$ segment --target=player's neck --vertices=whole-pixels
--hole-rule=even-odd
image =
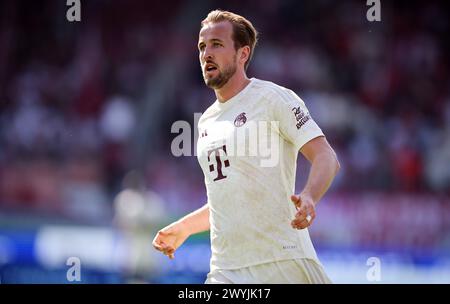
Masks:
[[[235,73],[223,87],[215,91],[216,96],[219,102],[223,103],[227,101],[236,95],[240,92],[250,83],[250,79],[248,78],[247,77],[245,73],[240,74],[236,73]]]

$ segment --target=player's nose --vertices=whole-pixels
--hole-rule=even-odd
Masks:
[[[211,49],[212,48],[205,47],[204,52],[203,50],[202,58],[203,62],[210,61],[213,59],[213,55]]]

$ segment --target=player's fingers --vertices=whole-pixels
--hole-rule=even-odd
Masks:
[[[306,221],[310,223],[314,220],[316,216],[314,211],[310,213],[311,214],[305,213],[297,214],[293,221],[292,220],[292,224],[297,225],[301,225],[299,224],[305,221]]]
[[[303,221],[299,224],[297,229],[303,229],[309,227],[312,223],[311,221],[305,220]]]
[[[302,205],[298,208],[296,215],[296,217],[306,217],[310,212],[310,208],[306,207],[308,206]]]
[[[314,218],[315,218],[315,210],[313,208],[309,208],[305,207],[306,208],[300,208],[296,214],[295,216],[303,219],[307,217],[309,215]]]
[[[291,225],[294,227],[295,226],[299,226],[303,223],[307,222],[307,219],[305,218],[299,219],[301,218],[297,218],[291,221]]]
[[[157,250],[162,251],[164,247],[164,244],[158,237],[157,235],[152,242],[153,247]]]
[[[291,225],[294,227],[292,228],[302,229],[311,226],[314,220],[314,218],[309,215],[302,219],[294,219],[291,223]]]
[[[152,244],[155,249],[159,251],[163,251],[163,247],[159,244],[155,242]]]
[[[303,229],[309,227],[312,223],[313,220],[312,219],[309,221],[307,219],[300,221],[295,221],[297,220],[292,221],[291,226],[295,229]]]
[[[291,200],[295,205],[297,208],[300,207],[301,203],[298,195],[291,195]]]
[[[168,254],[166,253],[175,249],[171,246],[166,244],[161,240],[157,239],[158,240],[155,240],[153,244],[154,248],[162,252],[164,253],[162,254]]]
[[[173,247],[169,246],[165,246],[162,252],[164,252],[162,253],[170,258],[174,256],[175,249]]]
[[[306,208],[302,207],[304,208],[301,207],[297,210],[296,215],[296,216],[300,216],[305,215],[305,217],[307,213],[308,213]]]
[[[171,246],[167,245],[163,245],[163,250],[164,254],[169,254],[174,252],[176,250]]]
[[[159,231],[155,237],[152,242],[152,244],[156,249],[160,248],[163,243],[161,239],[166,235],[160,231]]]
[[[313,204],[302,204],[298,210],[297,214],[298,213],[302,213],[311,214],[315,213],[315,209]]]

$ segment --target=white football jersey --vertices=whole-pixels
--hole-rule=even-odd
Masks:
[[[295,218],[296,209],[289,197],[295,193],[295,183],[297,156],[301,147],[310,140],[323,135],[321,130],[311,117],[303,101],[292,91],[270,82],[252,78],[249,84],[239,93],[224,103],[216,101],[204,112],[198,123],[199,137],[197,144],[197,157],[204,174],[210,213],[210,231],[212,255],[211,260],[211,269],[235,269],[275,261],[299,258],[309,258],[318,260],[307,229],[299,230],[293,229],[290,223]]]

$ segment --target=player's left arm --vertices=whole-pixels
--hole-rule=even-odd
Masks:
[[[330,186],[340,167],[336,154],[324,136],[319,136],[309,141],[300,148],[300,151],[311,164],[309,175],[305,186],[303,190],[300,194],[291,196],[291,199],[297,208],[297,212],[295,218],[291,223],[292,227],[296,229],[303,229],[311,225],[315,217],[315,207],[326,192]]]

